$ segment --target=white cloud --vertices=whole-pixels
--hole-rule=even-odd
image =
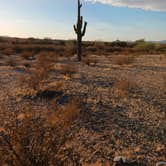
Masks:
[[[85,1],[97,2],[108,4],[115,6],[122,7],[138,8],[145,10],[158,11],[166,11],[166,0],[87,0]]]

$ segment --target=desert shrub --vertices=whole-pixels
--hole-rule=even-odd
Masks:
[[[86,49],[87,52],[96,52],[97,50],[97,48],[93,46],[88,46]]]
[[[120,65],[128,65],[133,63],[135,58],[134,56],[130,55],[118,55],[117,58],[116,56],[114,60],[113,60],[115,64]]]
[[[111,45],[111,47],[107,47],[106,46],[105,51],[109,53],[111,52],[115,53],[116,52],[122,52],[123,50],[123,48],[116,46],[112,47]]]
[[[147,42],[143,40],[139,40],[135,42],[135,46],[134,46],[133,50],[137,52],[146,52],[150,53],[155,52],[158,50],[160,50],[160,46],[161,48],[160,44],[149,42]]]
[[[49,54],[45,52],[38,54],[34,67],[35,68],[29,69],[27,69],[27,74],[22,75],[20,78],[20,86],[23,87],[23,94],[30,96],[35,96],[43,90],[43,86],[47,83],[48,80],[53,67],[53,63],[55,60],[56,59]]]
[[[64,131],[62,130],[61,129],[65,129],[70,125],[73,120],[77,118],[80,112],[79,105],[79,103],[74,100],[65,105],[65,107],[61,107],[57,109],[58,110],[53,112],[52,111],[51,116],[48,117],[47,122],[48,124],[52,126],[52,125],[55,126],[53,125],[58,125],[58,127],[60,127],[60,133],[61,131],[64,135]]]
[[[54,40],[54,44],[57,45],[65,46],[66,42],[62,40]]]
[[[5,43],[6,42],[6,38],[2,37],[0,37],[0,43]]]
[[[128,44],[126,44],[128,43],[123,41],[117,40],[113,42],[112,41],[111,46],[116,47],[127,47]]]
[[[75,41],[68,41],[65,46],[64,53],[65,58],[66,57],[70,57],[74,55],[76,52],[76,46]]]
[[[15,45],[13,48],[14,52],[17,53],[21,53],[22,51],[21,45]]]
[[[77,73],[78,69],[76,64],[64,64],[60,66],[60,68],[59,72],[62,74],[71,76],[76,73]]]
[[[59,53],[60,52],[64,52],[65,50],[65,48],[61,46],[55,46],[54,49],[54,51]]]
[[[13,48],[5,48],[2,52],[3,54],[8,55],[8,56],[13,54],[14,52]]]
[[[21,53],[21,55],[23,58],[28,60],[29,59],[33,56],[33,52],[31,51],[23,51],[25,52]]]
[[[32,111],[30,107],[26,108],[25,111],[19,113],[13,121],[11,121],[12,125],[12,129],[8,130],[4,128],[0,128],[0,156],[1,154],[0,163],[1,165],[5,165],[22,166],[22,165],[29,166],[33,165],[37,166],[46,165],[56,165],[59,151],[61,147],[65,142],[65,138],[70,127],[73,122],[79,115],[80,110],[78,104],[74,102],[69,102],[68,104],[62,107],[60,106],[50,107],[51,110],[44,117],[39,115]]]
[[[82,62],[87,65],[90,66],[91,65],[95,66],[98,62],[98,60],[94,57],[86,56],[82,58]]]
[[[125,92],[132,92],[137,88],[137,84],[134,82],[127,80],[123,79],[123,80],[118,81],[114,84],[114,88]]]
[[[8,66],[16,66],[16,61],[13,57],[9,57],[5,60],[5,64]]]

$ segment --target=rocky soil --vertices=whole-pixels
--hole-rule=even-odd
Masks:
[[[96,56],[98,63],[94,66],[92,65],[88,66],[84,64],[75,62],[72,58],[60,60],[58,63],[59,65],[69,63],[77,66],[77,72],[69,76],[60,75],[56,72],[52,72],[49,82],[62,81],[64,82],[62,93],[44,97],[28,98],[21,98],[17,96],[17,91],[19,86],[20,76],[25,74],[26,70],[25,63],[33,64],[33,60],[24,60],[17,56],[13,56],[16,61],[16,66],[10,66],[6,64],[6,56],[0,56],[0,133],[3,130],[9,131],[13,129],[13,124],[17,119],[19,114],[29,107],[30,112],[34,112],[37,117],[43,117],[48,114],[50,107],[50,102],[56,102],[57,105],[63,105],[73,98],[79,103],[81,112],[77,119],[75,119],[70,127],[65,134],[65,140],[58,150],[59,152],[57,165],[89,165],[93,166],[108,165],[113,165],[114,158],[118,156],[123,156],[134,165],[143,165],[152,166],[159,161],[166,161],[166,57],[163,55],[140,55],[135,58],[133,63],[129,65],[118,65],[112,62],[115,57],[113,55],[109,57],[102,56]]]

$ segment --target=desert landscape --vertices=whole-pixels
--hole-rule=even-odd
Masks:
[[[0,39],[0,166],[162,166],[166,165],[166,46],[165,41],[161,42],[147,41],[143,39],[132,41],[123,41],[119,40],[111,41],[83,40],[87,30],[88,24],[81,15],[82,3],[78,0],[77,22],[73,27],[78,39],[69,40],[45,38],[25,37],[13,37],[1,36]]]
[[[165,113],[166,107],[166,54],[165,56],[166,45],[156,46],[160,48],[150,50],[139,46],[147,43],[140,41],[133,43],[127,43],[118,41],[111,43],[84,42],[86,56],[84,56],[82,62],[77,61],[73,51],[74,41],[58,41],[31,39],[1,38],[0,49],[1,47],[0,82],[0,103],[1,107],[0,111],[1,119],[0,123],[1,141],[0,153],[1,159],[1,165],[5,164],[12,165],[113,165],[114,158],[118,156],[123,156],[134,165],[154,165],[156,162],[165,160],[166,117]]]

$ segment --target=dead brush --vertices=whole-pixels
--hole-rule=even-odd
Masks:
[[[23,51],[25,52],[21,53],[21,57],[27,60],[28,60],[33,56],[34,52],[32,51]]]
[[[14,52],[13,48],[5,48],[2,52],[3,54],[9,56],[13,54],[14,54]]]
[[[114,59],[114,63],[118,65],[129,65],[133,63],[135,58],[134,56],[130,55],[119,55],[115,58]]]
[[[118,81],[114,84],[114,88],[124,92],[126,92],[127,95],[128,91],[130,93],[131,92],[132,93],[137,87],[137,86],[135,82],[132,82],[128,80],[123,79],[123,80]]]
[[[76,64],[64,64],[60,66],[60,68],[59,72],[62,74],[67,75],[71,77],[73,74],[77,73],[78,69]]]
[[[93,66],[97,66],[95,65],[99,62],[98,61],[95,57],[86,56],[82,58],[83,65],[84,64],[85,64],[89,66],[92,65]]]
[[[16,61],[13,57],[9,57],[5,60],[5,64],[8,66],[16,66],[17,65]]]
[[[42,91],[45,84],[47,84],[48,81],[50,76],[50,72],[51,72],[53,67],[52,56],[51,58],[49,54],[40,53],[42,54],[39,54],[33,68],[27,69],[27,74],[22,75],[20,78],[20,86],[23,87],[24,91],[23,93],[27,93],[28,97],[30,94],[35,95],[36,95]]]
[[[53,125],[58,125],[60,130],[60,132],[65,133],[66,129],[70,126],[74,119],[76,119],[80,113],[79,103],[73,100],[74,101],[69,102],[69,103],[62,107],[60,107],[48,117],[47,121],[48,125],[55,126]]]
[[[19,166],[44,165],[48,165],[50,164],[54,165],[58,162],[56,156],[60,154],[58,154],[61,147],[65,142],[65,138],[68,130],[73,122],[79,115],[80,110],[78,103],[72,101],[62,107],[55,106],[50,109],[51,113],[44,115],[46,116],[41,116],[35,113],[35,111],[30,113],[25,111],[20,114],[16,117],[15,121],[12,122],[13,129],[7,132],[4,128],[0,129],[0,142],[1,140],[0,153],[2,160],[0,157],[0,164],[5,165],[3,164],[9,163],[14,166]]]

